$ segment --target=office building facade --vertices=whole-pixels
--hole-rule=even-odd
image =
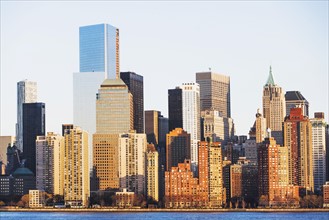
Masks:
[[[155,201],[159,201],[159,155],[154,145],[152,144],[148,144],[146,156],[146,168],[147,188],[147,197]]]
[[[36,175],[36,136],[45,136],[45,103],[24,103],[23,106],[23,157],[26,161],[25,165]]]
[[[144,133],[144,99],[143,80],[143,76],[137,74],[133,72],[120,72],[120,77],[128,87],[129,90],[132,95],[133,99],[133,106],[134,120],[134,124],[133,129],[138,133]]]
[[[211,72],[197,72],[196,75],[196,81],[200,86],[200,111],[211,110],[215,110],[219,112],[221,117],[231,118],[231,112],[230,89],[230,78],[231,77]]]
[[[282,124],[286,115],[286,106],[284,93],[282,88],[275,84],[273,76],[271,66],[270,71],[268,79],[266,83],[263,88],[263,115],[266,120],[266,126],[271,129],[271,135],[274,137],[278,144],[283,144],[282,135]]]
[[[321,114],[315,113],[314,118],[310,119],[310,120],[312,127],[312,148],[313,166],[314,188],[315,192],[321,192],[322,186],[325,184],[326,180],[326,153],[327,155],[326,148],[326,139],[325,141],[326,124],[323,113]]]
[[[21,152],[23,149],[23,103],[32,103],[37,102],[37,83],[31,81],[26,80],[22,81],[17,82],[17,114],[16,135],[16,145]]]
[[[191,148],[190,141],[190,134],[189,134],[181,128],[176,128],[168,133],[167,135],[166,150],[166,170],[169,171],[171,170],[171,167],[177,167],[179,162],[180,163],[184,163],[184,160],[189,159],[190,161],[190,151],[191,153],[190,146]]]
[[[293,108],[298,108],[296,107],[302,108],[302,114],[309,117],[309,103],[306,99],[301,93],[300,91],[288,91],[285,93],[286,111],[286,115],[290,115],[290,109]]]
[[[70,129],[65,130],[64,139],[65,137],[64,148],[64,199],[66,203],[74,207],[81,206],[87,206],[89,194],[90,194],[90,179],[88,161],[88,134],[79,127],[75,127],[69,130]]]
[[[98,24],[94,25],[84,26],[79,28],[79,46],[80,68],[80,72],[105,72],[107,78],[112,79],[119,78],[120,73],[119,68],[119,29],[108,24]]]
[[[106,79],[100,86],[97,94],[96,101],[96,133],[101,134],[109,134],[126,133],[133,129],[133,101],[132,96],[128,89],[127,85],[120,79],[113,79],[115,80]]]
[[[138,134],[134,132],[130,132],[132,133],[120,134],[119,139],[119,168],[120,188],[126,188],[130,192],[134,192],[135,194],[139,194],[146,195],[146,166],[145,168],[146,162],[146,158],[147,142],[145,134]]]
[[[288,148],[289,175],[289,184],[304,187],[308,191],[313,191],[314,189],[313,173],[312,132],[312,126],[310,121],[307,117],[302,115],[302,108],[292,108],[290,111],[290,115],[285,118],[284,125],[283,133],[284,137],[284,146]]]
[[[208,138],[212,138],[213,141],[222,141],[226,142],[232,140],[234,136],[235,132],[234,124],[233,120],[234,119],[221,117],[219,112],[215,110],[207,110],[201,112],[201,116],[203,123],[203,135],[205,139]]]

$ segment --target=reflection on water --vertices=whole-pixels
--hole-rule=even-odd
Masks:
[[[205,220],[213,219],[234,220],[241,220],[245,219],[260,220],[266,219],[275,220],[273,219],[282,220],[287,220],[285,219],[294,220],[329,220],[329,212],[305,212],[295,213],[297,212],[289,213],[279,213],[245,212],[222,212],[212,213],[178,212],[157,212],[135,213],[116,213],[110,212],[106,213],[104,212],[100,213],[84,212],[80,213],[72,212],[73,213],[65,212],[0,212],[0,219],[3,220],[38,220],[45,219],[62,220],[66,219],[79,220],[87,220],[94,219],[98,220],[105,219],[115,219],[122,220],[129,219],[136,220],[134,219],[153,220],[161,219],[164,220],[172,220],[176,219],[181,220],[196,220],[200,219]]]

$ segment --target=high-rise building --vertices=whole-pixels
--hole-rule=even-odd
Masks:
[[[313,191],[314,189],[313,173],[312,142],[312,125],[310,121],[307,116],[303,116],[301,108],[292,108],[290,111],[290,115],[285,118],[283,132],[284,136],[284,146],[288,148],[289,175],[289,184],[300,186],[305,188],[309,191]]]
[[[64,138],[61,136],[52,132],[47,132],[47,136],[37,136],[36,143],[36,189],[44,191],[48,193],[63,195],[63,191],[64,159]]]
[[[200,131],[200,89],[198,83],[183,83],[181,87],[176,87],[176,89],[167,91],[169,92],[168,102],[169,100],[169,129],[182,128],[188,133],[190,134],[191,140],[190,139],[191,147],[191,156],[192,170],[196,173],[198,161],[198,142],[201,138]],[[176,103],[180,101],[180,104]],[[179,123],[182,122],[182,124]]]
[[[152,110],[148,110],[146,111],[145,112],[145,132],[147,136],[147,139],[148,143],[151,143],[155,145],[156,146],[158,145],[159,133],[159,116],[161,113],[160,111]]]
[[[36,175],[36,136],[45,136],[45,103],[24,103],[23,106],[23,158],[26,159],[26,167],[30,169]]]
[[[312,143],[313,171],[314,185],[314,189],[316,192],[320,192],[323,185],[325,184],[326,180],[326,142],[325,138],[326,127],[325,129],[326,123],[324,119],[324,113],[321,114],[315,113],[314,118],[310,119],[310,121],[312,125]]]
[[[157,151],[159,155],[159,198],[163,198],[164,197],[165,189],[165,179],[166,157],[166,136],[168,132],[169,134],[168,125],[168,118],[162,116],[160,111],[152,110],[149,110],[145,111],[145,132],[147,136],[147,139],[148,143],[153,143],[156,147]]]
[[[171,167],[177,167],[179,163],[183,163],[185,159],[190,159],[190,134],[189,134],[181,128],[176,128],[168,133],[167,135],[166,150],[166,170],[169,171],[171,170]]]
[[[271,129],[271,133],[272,137],[274,137],[278,144],[283,144],[282,135],[282,124],[286,115],[286,106],[284,93],[282,88],[275,84],[273,76],[271,66],[270,71],[268,79],[263,89],[263,115],[266,120],[266,126]]]
[[[191,164],[190,160],[184,160],[184,163],[179,163],[175,166],[171,167],[170,170],[165,172],[165,207],[169,208],[170,207],[189,207],[195,204],[198,199],[198,194],[195,192],[197,191],[198,179],[193,177],[193,173],[191,169]]]
[[[176,128],[183,128],[183,104],[182,100],[183,98],[182,89],[178,87],[174,88],[176,89],[169,89],[168,92],[168,105],[169,125],[169,131],[171,131],[175,129]]]
[[[53,154],[53,158],[52,162],[53,172],[52,171],[53,177],[53,194],[56,195],[64,195],[64,156],[65,151],[64,144],[64,137],[60,135],[56,134],[52,132],[47,132],[47,138],[46,136],[47,144],[48,146],[52,148]],[[68,130],[73,129],[73,127],[71,128],[67,128]]]
[[[99,87],[105,79],[114,79],[119,78],[120,73],[119,66],[119,30],[116,28],[108,24],[97,24],[95,25],[84,26],[79,28],[79,48],[80,68],[80,72],[74,73],[73,76],[73,124],[80,127],[89,134],[88,143],[90,153],[89,157],[90,171],[92,168],[93,151],[92,148],[92,136],[96,131],[96,110],[95,106],[96,100],[96,94]]]
[[[94,154],[93,161],[93,166],[96,176],[96,188],[102,190],[112,188],[116,189],[120,187],[119,183],[119,148],[118,150],[119,142],[119,134],[128,132],[133,129],[133,103],[132,96],[128,89],[127,85],[120,79],[106,79],[100,86],[97,94],[96,107],[96,132],[93,136],[93,150]]]
[[[191,158],[192,168],[193,172],[197,173],[198,161],[198,140],[199,142],[201,137],[200,132],[200,86],[196,83],[183,83],[180,87],[182,90],[182,104],[183,128],[186,132],[190,134],[191,142],[190,140],[191,148]]]
[[[208,176],[209,184],[209,206],[212,207],[222,207],[223,204],[225,204],[224,197],[223,179],[222,160],[223,162],[222,154],[222,150],[219,142],[211,142],[213,143],[208,142],[209,150],[208,159],[209,169],[208,173],[209,177]]]
[[[84,26],[79,28],[79,42],[80,68],[80,72],[106,72],[106,78],[112,79],[119,78],[120,71],[119,70],[119,29],[108,24],[97,24],[95,25]]]
[[[93,164],[97,180],[96,181],[96,190],[118,189],[120,187],[119,174],[119,148],[118,150],[119,142],[119,134],[97,134],[97,133],[93,135],[93,148],[94,154],[93,152],[94,157]]]
[[[203,121],[203,135],[205,139],[208,137],[212,138],[213,141],[222,141],[226,142],[233,139],[234,135],[234,129],[235,131],[233,120],[234,119],[221,117],[219,112],[215,110],[206,110],[201,112],[201,117]]]
[[[243,146],[246,159],[248,159],[250,162],[250,164],[257,164],[258,159],[257,148],[256,140],[253,140],[249,139],[244,142],[246,143],[243,143]]]
[[[17,83],[17,114],[16,135],[16,145],[21,152],[23,149],[23,103],[32,103],[37,102],[37,83],[26,80]]]
[[[53,193],[53,148],[47,144],[46,136],[37,136],[36,141],[36,189],[44,191],[48,193]]]
[[[255,207],[256,203],[258,200],[258,166],[255,164],[250,164],[252,163],[248,164],[243,164],[242,167],[242,196],[247,204],[248,205],[252,207]]]
[[[7,155],[6,157],[7,151],[7,147],[9,146],[13,146],[15,142],[15,136],[0,136],[0,162],[1,160],[4,165],[7,165]]]
[[[96,110],[95,106],[96,100],[96,95],[100,86],[106,77],[104,72],[80,72],[76,73],[73,73],[73,125],[78,126],[88,133],[89,137],[88,136],[89,143],[88,143],[90,155],[89,154],[90,171],[92,168],[92,136],[96,131]],[[70,127],[70,125],[67,126]]]
[[[266,120],[262,115],[261,113],[260,115],[259,108],[256,114],[255,126],[256,128],[256,143],[260,143],[264,141],[267,136],[267,133]]]
[[[74,125],[72,124],[62,124],[62,136],[64,136],[66,128],[67,129],[73,129],[74,127]]]
[[[133,101],[132,96],[128,89],[127,85],[120,79],[106,79],[100,86],[97,94],[96,103],[96,133],[101,134],[109,134],[126,133],[133,129]]]
[[[153,144],[149,144],[147,148],[146,158],[147,160],[146,166],[147,186],[147,197],[154,200],[155,201],[159,201],[159,155],[154,145]]]
[[[326,169],[327,167],[326,172],[326,180],[329,181],[329,124],[327,124],[326,127],[325,131],[326,129]]]
[[[298,108],[296,107],[302,108],[302,114],[309,117],[309,103],[301,93],[300,91],[288,91],[285,93],[286,111],[286,115],[290,115],[290,109],[293,108]]]
[[[230,78],[231,77],[211,72],[200,72],[196,74],[196,81],[200,86],[200,111],[209,110],[213,109],[219,111],[221,117],[229,118],[231,117],[231,113],[230,90]]]
[[[70,129],[65,130],[64,139],[65,137],[64,150],[64,199],[66,203],[74,207],[77,206],[87,206],[88,198],[90,193],[89,189],[90,183],[88,161],[88,134],[79,127],[75,127],[69,130]]]
[[[293,186],[288,183],[288,148],[277,145],[274,138],[266,138],[263,143],[259,144],[258,151],[259,156],[258,161],[259,178],[258,180],[259,192],[259,196],[268,196],[269,205],[279,204],[285,202],[289,198],[294,199],[298,199],[298,186]]]
[[[134,132],[130,132],[132,133],[120,134],[119,139],[119,168],[120,188],[125,188],[131,192],[135,192],[135,194],[139,194],[146,195],[146,173],[145,175],[146,167],[145,169],[146,160],[145,156],[146,156],[147,145],[146,134],[138,134]]]
[[[120,77],[128,87],[129,90],[132,95],[133,99],[133,104],[134,124],[133,129],[138,133],[144,133],[144,99],[143,80],[143,76],[137,74],[133,72],[120,72]]]

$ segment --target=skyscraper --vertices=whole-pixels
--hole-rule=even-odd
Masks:
[[[83,206],[87,206],[88,199],[90,192],[90,179],[88,163],[88,134],[79,127],[75,127],[72,129],[66,129],[64,139],[65,137],[64,150],[64,199],[66,203],[72,206],[79,206],[80,203]]]
[[[147,148],[146,159],[147,161],[146,166],[147,186],[147,197],[152,199],[156,201],[159,201],[159,155],[154,145],[153,144],[149,144]]]
[[[171,131],[175,129],[176,128],[183,128],[183,104],[182,100],[183,98],[182,89],[178,87],[174,88],[176,89],[169,89],[168,92],[168,105],[169,125],[169,131]]]
[[[36,175],[36,136],[45,136],[45,103],[24,103],[23,106],[23,158],[26,159],[26,167],[30,169]]]
[[[255,125],[256,129],[256,143],[260,143],[264,141],[264,140],[267,136],[267,134],[266,119],[260,113],[258,108],[256,115]]]
[[[97,24],[95,25],[84,26],[79,28],[79,46],[80,72],[73,73],[73,124],[80,127],[89,134],[89,152],[91,152],[89,156],[89,162],[92,166],[92,136],[96,130],[96,111],[95,107],[96,99],[96,94],[101,83],[106,79],[114,79],[119,78],[120,73],[119,66],[119,30],[111,25],[105,24]]]
[[[145,112],[145,132],[147,136],[147,139],[148,143],[151,143],[155,145],[156,146],[158,145],[159,133],[159,115],[162,114],[158,111],[154,110],[148,110],[146,111]]]
[[[98,178],[98,189],[105,190],[108,188],[119,188],[119,148],[118,150],[119,142],[119,135],[122,133],[127,133],[133,129],[133,103],[132,96],[128,89],[127,85],[120,79],[106,79],[100,86],[97,94],[96,107],[96,133],[93,134],[93,164],[97,180]]]
[[[219,141],[226,142],[233,139],[234,135],[234,126],[233,119],[231,118],[225,118],[219,115],[221,114],[216,110],[206,110],[201,112],[201,117],[203,121],[203,126],[202,126],[204,138],[211,137],[213,141]]]
[[[101,134],[109,134],[126,133],[133,129],[133,101],[132,96],[128,89],[127,85],[120,79],[106,79],[100,86],[96,98],[96,133]]]
[[[118,150],[119,142],[119,134],[94,134],[93,137],[93,164],[97,180],[96,181],[96,190],[117,189],[120,187],[119,174],[119,148]]]
[[[290,115],[290,109],[293,108],[298,108],[296,107],[302,108],[302,114],[309,117],[309,103],[301,93],[300,91],[288,91],[285,93],[286,109],[286,115]]]
[[[181,128],[177,128],[169,132],[167,135],[166,150],[166,155],[167,161],[166,170],[169,171],[171,170],[171,167],[175,167],[178,166],[178,163],[183,163],[185,159],[190,159],[190,152],[191,154],[190,145],[190,134],[189,134]]]
[[[37,136],[36,143],[36,189],[44,191],[48,193],[53,193],[53,150],[51,146],[48,146],[45,136]]]
[[[94,25],[84,26],[79,28],[80,65],[80,72],[106,72],[106,78],[112,79],[119,78],[120,73],[119,68],[119,29],[108,24],[98,24]]]
[[[63,137],[52,132],[47,132],[47,136],[37,136],[36,143],[36,188],[50,193],[56,194],[63,195],[63,185],[64,181],[63,177],[64,173],[64,139]]]
[[[134,122],[134,126],[133,126],[137,133],[144,133],[144,101],[143,80],[143,76],[137,74],[133,72],[120,72],[120,77],[128,87],[129,90],[133,97],[133,102]]]
[[[311,125],[312,123],[312,144],[313,150],[312,148],[313,166],[314,185],[314,189],[316,192],[320,192],[323,185],[325,184],[326,180],[326,149],[325,130],[326,123],[324,119],[324,113],[314,113],[314,118],[310,119]]]
[[[188,133],[190,134],[191,140],[190,139],[191,147],[191,160],[192,170],[196,173],[198,161],[198,142],[200,139],[200,89],[198,83],[183,83],[182,86],[177,87],[173,90],[169,90],[169,95],[168,99],[169,103],[169,129],[182,128]]]
[[[231,77],[211,72],[200,72],[196,74],[196,81],[200,86],[200,111],[208,110],[212,110],[211,109],[219,111],[221,116],[227,118],[231,118],[231,112],[230,89],[230,78]]]
[[[301,108],[292,108],[290,111],[290,115],[285,118],[284,124],[284,128],[283,132],[284,138],[284,146],[288,148],[289,177],[289,184],[300,186],[304,188],[309,191],[314,191],[313,173],[312,132],[312,125],[310,121],[307,116],[303,116]]]
[[[273,76],[271,66],[270,68],[269,77],[263,89],[263,115],[266,120],[266,126],[271,129],[271,135],[274,137],[278,144],[283,144],[282,135],[282,123],[286,115],[286,110],[285,97],[282,88],[275,84]]]
[[[16,135],[16,145],[21,152],[23,149],[23,103],[32,103],[37,102],[37,83],[26,80],[17,83],[17,114]]]
[[[145,168],[146,162],[146,158],[147,142],[145,134],[138,134],[133,132],[131,133],[121,134],[119,137],[119,168],[120,188],[125,188],[131,192],[135,192],[135,194],[139,194],[146,195],[146,166]]]
[[[96,133],[96,110],[95,106],[96,102],[96,95],[99,88],[105,78],[104,72],[82,72],[78,73],[73,73],[73,125],[78,126],[88,133],[89,137],[88,140],[89,152],[93,152],[92,151],[92,134]],[[90,153],[89,157],[90,163],[90,170],[92,167],[92,153]]]

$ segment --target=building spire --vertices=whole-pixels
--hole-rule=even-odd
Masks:
[[[274,80],[274,78],[272,74],[272,69],[270,65],[270,68],[269,75],[266,85],[275,85]]]

